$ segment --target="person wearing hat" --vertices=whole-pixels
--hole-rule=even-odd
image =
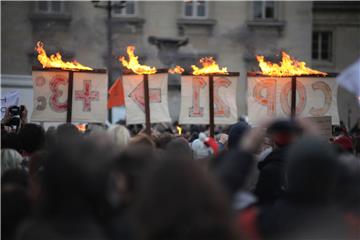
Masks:
[[[260,172],[258,181],[256,185],[255,193],[258,198],[259,205],[270,205],[274,203],[280,196],[282,192],[282,187],[284,184],[284,177],[285,155],[287,151],[289,145],[292,143],[299,132],[299,128],[297,126],[295,122],[288,120],[277,120],[268,127],[267,133],[270,138],[274,142],[273,151],[266,156],[264,160],[258,163],[258,168]]]

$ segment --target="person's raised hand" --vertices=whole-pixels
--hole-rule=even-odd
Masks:
[[[266,131],[268,127],[273,121],[273,120],[266,119],[266,120],[260,122],[258,125],[247,132],[240,143],[240,150],[249,152],[254,153],[255,153],[259,150],[261,146],[264,141],[266,135]]]

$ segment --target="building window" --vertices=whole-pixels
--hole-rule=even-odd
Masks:
[[[189,18],[205,18],[207,17],[208,5],[206,1],[188,1],[184,2],[184,17]]]
[[[135,16],[137,13],[137,9],[136,2],[134,1],[119,1],[118,4],[119,7],[116,7],[114,8],[113,12],[115,16]],[[124,7],[120,7],[121,5]]]
[[[36,11],[40,13],[50,14],[54,13],[55,14],[64,12],[64,2],[62,1],[38,1],[36,4]]]
[[[312,59],[314,60],[327,61],[331,61],[332,59],[332,32],[328,32],[316,31],[317,32],[313,32],[312,41]]]
[[[274,19],[275,17],[275,5],[274,1],[254,1],[253,4],[254,10],[253,8],[254,14],[254,19]]]

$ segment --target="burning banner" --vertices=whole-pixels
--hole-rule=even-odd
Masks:
[[[188,75],[184,74],[181,79],[181,109],[179,122],[182,124],[232,124],[236,122],[238,117],[236,101],[236,89],[239,73],[229,73],[226,68],[220,68],[213,58],[202,58],[200,61],[202,68],[192,65],[193,75]]]
[[[122,78],[125,96],[126,116],[127,124],[139,124],[146,123],[148,131],[150,129],[150,123],[171,122],[171,119],[169,113],[167,95],[168,90],[167,81],[167,71],[162,70],[158,70],[154,67],[139,64],[138,57],[134,55],[135,47],[133,46],[127,46],[128,61],[125,57],[120,57],[119,59],[124,67],[130,71],[124,71]]]
[[[106,103],[107,105],[107,77],[106,70],[94,70],[75,61],[71,62],[64,62],[60,53],[48,57],[42,43],[38,41],[36,49],[38,53],[38,59],[43,67],[33,67],[32,75],[34,94],[34,108],[31,119],[33,121],[43,121],[50,122],[54,121],[65,122],[105,122],[107,118]]]
[[[255,123],[262,119],[266,118],[295,116],[300,117],[314,117],[331,116],[333,124],[337,124],[339,120],[337,105],[337,86],[334,74],[329,74],[308,68],[304,62],[300,62],[293,59],[283,51],[282,56],[282,62],[279,64],[274,64],[269,62],[265,62],[263,56],[256,56],[262,73],[248,73],[248,115],[250,123]]]

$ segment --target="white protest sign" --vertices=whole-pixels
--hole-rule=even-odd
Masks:
[[[248,116],[251,123],[255,124],[263,119],[277,117],[286,117],[290,116],[291,94],[291,77],[248,77]],[[296,113],[298,117],[312,117],[331,116],[333,124],[338,124],[339,120],[337,104],[337,93],[338,85],[337,85],[334,77],[296,77],[297,82],[296,87],[297,96],[296,97]]]
[[[72,121],[85,122],[100,122],[104,123],[107,119],[107,102],[108,80],[106,73],[99,73],[79,72],[74,73],[73,101],[72,106],[73,114]]]
[[[62,122],[66,121],[67,109],[69,71],[33,71],[34,104],[34,108],[31,119],[33,121],[58,122]],[[106,108],[107,100],[107,76],[106,72],[102,73],[82,72],[73,72],[73,77],[72,122],[105,122],[107,118],[107,112]]]
[[[179,122],[182,124],[209,124],[209,76],[197,76],[187,75],[181,77],[181,109]],[[238,77],[236,76],[214,76],[214,120],[215,124],[232,124],[236,122],[238,117],[236,101],[236,93]]]
[[[1,96],[1,118],[3,118],[8,107],[15,105],[19,105],[20,97],[19,91],[12,91],[6,93]]]
[[[331,116],[324,116],[320,117],[311,117],[305,118],[312,122],[312,124],[314,124],[319,132],[320,136],[329,139],[332,137],[332,123]]]
[[[123,75],[122,79],[125,96],[126,116],[126,120],[127,124],[140,124],[145,123],[145,110],[144,87],[143,75],[130,74],[132,75]],[[149,86],[150,114],[150,123],[168,122],[172,122],[169,113],[167,95],[168,97],[168,84],[167,73],[159,73],[157,74],[152,74],[148,75]]]

